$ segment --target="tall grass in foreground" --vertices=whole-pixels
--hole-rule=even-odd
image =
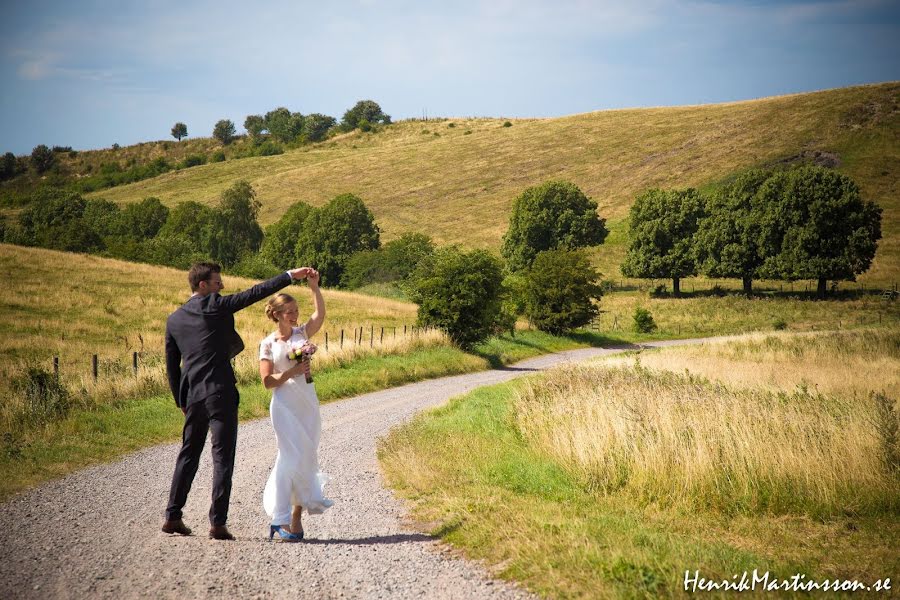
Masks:
[[[882,419],[896,419],[896,412],[884,413],[875,397],[848,399],[800,390],[786,394],[759,390],[734,390],[692,376],[634,368],[610,368],[600,365],[565,367],[528,383],[514,402],[516,423],[526,440],[580,479],[590,489],[606,494],[623,492],[643,503],[718,510],[727,513],[793,512],[813,515],[876,512],[900,508],[900,473],[894,472],[892,442],[878,433],[891,425]]]

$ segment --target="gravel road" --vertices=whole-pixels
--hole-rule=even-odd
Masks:
[[[325,490],[336,505],[323,515],[303,518],[308,540],[298,544],[267,542],[267,518],[262,507],[262,492],[275,456],[274,435],[266,419],[241,424],[228,526],[238,540],[220,543],[206,537],[212,466],[207,446],[185,512],[185,521],[196,533],[191,537],[169,536],[159,531],[178,448],[176,443],[152,447],[112,463],[86,469],[17,496],[0,507],[0,599],[35,598],[335,598],[524,598],[530,595],[510,584],[492,579],[484,567],[461,559],[445,544],[419,531],[405,517],[404,504],[383,486],[375,456],[376,439],[423,408],[435,406],[475,388],[504,381],[565,362],[616,352],[623,348],[590,348],[542,356],[502,369],[426,381],[322,405],[323,428],[319,462],[332,479]],[[645,346],[670,345],[674,342],[657,342]]]

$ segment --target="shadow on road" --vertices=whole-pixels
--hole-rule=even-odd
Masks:
[[[358,545],[393,544],[412,542],[423,542],[434,541],[438,538],[423,534],[415,533],[413,534],[400,534],[385,536],[374,536],[362,538],[348,539],[335,538],[329,539],[319,539],[315,538],[305,539],[300,543],[311,544],[340,545],[349,545],[353,546]]]

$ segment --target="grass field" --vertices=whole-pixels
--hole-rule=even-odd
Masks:
[[[498,249],[513,199],[525,188],[555,177],[573,181],[598,203],[601,216],[608,219],[613,233],[597,255],[598,264],[609,276],[616,276],[624,251],[625,216],[637,193],[650,187],[708,186],[739,170],[807,159],[822,151],[838,158],[838,170],[856,179],[866,197],[884,207],[884,235],[874,265],[863,281],[889,283],[900,281],[900,176],[900,83],[889,83],[715,105],[601,111],[559,118],[513,120],[513,127],[502,127],[504,119],[457,119],[399,122],[378,133],[356,133],[277,156],[253,158],[204,165],[94,194],[119,202],[133,202],[153,195],[170,205],[187,199],[212,204],[239,178],[252,182],[262,203],[261,222],[271,223],[298,199],[319,206],[337,194],[350,191],[359,195],[372,209],[387,241],[407,231],[427,233],[439,242]]]
[[[755,569],[784,579],[801,572],[807,580],[896,578],[900,563],[895,541],[900,535],[900,407],[894,397],[876,395],[896,393],[900,368],[900,329],[757,335],[724,344],[656,351],[561,369],[523,381],[478,390],[395,430],[379,449],[380,462],[390,481],[413,503],[415,515],[437,533],[471,556],[486,560],[500,575],[523,582],[530,589],[548,597],[670,597],[682,594],[685,570],[718,581]]]

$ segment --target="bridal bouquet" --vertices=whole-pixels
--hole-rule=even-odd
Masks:
[[[312,355],[316,352],[317,348],[315,344],[307,341],[300,344],[292,344],[287,356],[290,360],[297,360],[301,362],[310,360]],[[306,374],[306,383],[314,383],[311,374]]]

